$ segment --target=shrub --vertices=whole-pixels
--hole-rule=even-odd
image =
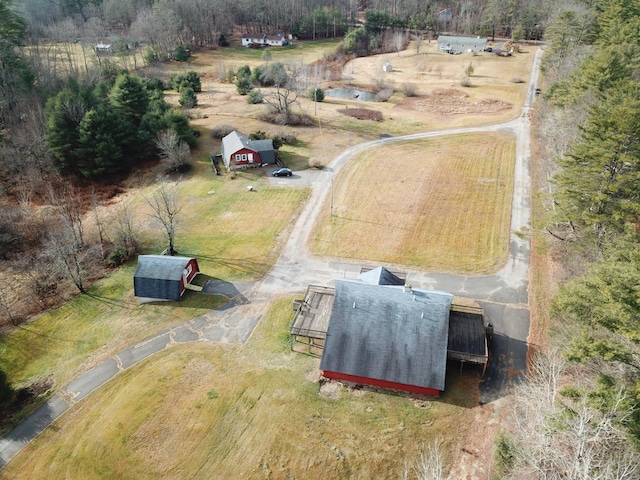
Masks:
[[[469,77],[473,76],[475,70],[471,62],[469,62],[469,63],[465,68],[464,72],[467,77]]]
[[[200,92],[202,91],[201,82],[199,75],[194,71],[190,71],[186,74],[185,78],[187,82],[188,82],[195,92]]]
[[[249,139],[254,140],[263,140],[268,138],[267,134],[263,131],[259,130],[255,132],[250,134],[249,135]]]
[[[417,86],[413,83],[403,83],[401,86],[401,90],[407,98],[408,97],[412,97],[416,95]]]
[[[220,34],[220,35],[217,42],[220,47],[227,47],[231,44],[229,42],[224,34]]]
[[[471,87],[471,79],[468,77],[462,77],[460,81],[460,85],[463,87]]]
[[[393,93],[393,89],[391,88],[385,88],[377,93],[375,99],[378,102],[385,102],[389,100]]]
[[[183,87],[181,90],[180,97],[178,101],[180,105],[186,108],[192,108],[197,106],[197,99],[196,95],[194,91],[191,87]]]
[[[285,131],[284,129],[280,129],[277,133],[277,137],[281,139],[283,143],[283,144],[290,145],[294,145],[297,141],[297,136],[295,132],[291,130]]]
[[[229,68],[226,73],[226,79],[227,83],[233,83],[235,78],[235,73],[233,69],[234,68]]]
[[[215,139],[221,139],[235,130],[236,130],[236,128],[230,125],[221,125],[213,128],[211,131],[211,137]]]
[[[145,80],[145,84],[147,89],[153,91],[164,91],[166,87],[165,86],[164,82],[159,78],[153,78],[151,79],[147,79]]]
[[[325,95],[324,90],[320,88],[312,88],[309,92],[309,99],[313,101],[320,102],[324,101]]]
[[[284,113],[279,113],[269,111],[259,114],[259,120],[274,124],[282,125],[301,126],[310,126],[314,124],[311,116],[304,114],[297,114],[282,112]]]
[[[151,65],[160,60],[155,52],[155,51],[150,48],[147,47],[143,52],[142,57],[143,57],[143,61],[145,65]]]
[[[247,95],[254,89],[249,76],[241,75],[239,73],[236,82],[236,87],[238,94],[243,95]]]
[[[514,461],[514,456],[513,451],[515,447],[512,440],[503,433],[501,433],[498,437],[495,442],[494,460],[499,473],[505,473],[509,471]]]
[[[195,71],[191,71],[184,75],[180,75],[170,78],[169,84],[172,88],[178,92],[180,92],[185,88],[191,88],[195,92],[202,92],[201,83],[200,79],[198,75]]]
[[[316,158],[312,157],[310,159],[309,157],[308,163],[309,167],[314,169],[318,169],[322,167],[322,164],[320,160]]]
[[[185,46],[181,44],[176,47],[176,48],[173,54],[174,61],[175,60],[181,62],[186,62],[189,56],[188,52]]]
[[[521,79],[522,78],[517,77],[512,77],[510,81],[512,82],[510,83],[520,84],[525,82]]]
[[[126,247],[120,245],[116,245],[111,251],[108,256],[106,260],[106,264],[111,267],[116,267],[121,265],[127,260],[129,256]]]
[[[259,104],[263,103],[263,97],[261,91],[257,89],[253,89],[249,92],[248,96],[247,101],[250,104]]]

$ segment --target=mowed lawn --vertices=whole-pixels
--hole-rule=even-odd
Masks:
[[[426,270],[480,273],[495,271],[507,259],[515,158],[515,136],[498,132],[456,135],[371,148],[349,162],[334,180],[332,190],[328,194],[319,220],[310,239],[310,250],[318,255],[415,266]]]
[[[357,389],[338,388],[336,399],[319,395],[318,359],[289,351],[287,331],[291,315],[291,297],[281,297],[274,302],[245,346],[198,343],[171,347],[123,373],[65,414],[16,456],[0,473],[0,479],[71,478],[75,480],[124,478],[147,479],[277,479],[294,478],[342,479],[401,478],[405,467],[413,467],[426,447],[438,439],[443,452],[450,452],[471,433],[468,427],[478,399],[469,393],[477,390],[478,377],[471,372],[462,377],[453,372],[447,379],[447,390],[439,400],[413,399],[407,396]]]
[[[133,276],[137,263],[135,259],[90,287],[87,294],[81,295],[57,308],[49,310],[26,324],[0,337],[0,362],[14,388],[24,387],[41,378],[50,376],[56,390],[91,367],[132,344],[167,328],[208,312],[226,302],[227,298],[188,291],[181,301],[140,305],[138,299],[133,296]],[[212,176],[210,166],[196,165],[195,174],[177,184],[178,197],[182,207],[176,229],[176,247],[179,254],[197,257],[203,278],[195,280],[200,284],[208,278],[249,281],[261,279],[276,259],[281,247],[281,233],[288,231],[309,194],[309,189],[270,187],[267,178],[258,171],[239,173],[235,179]],[[137,192],[126,200],[135,213],[135,227],[142,241],[142,253],[158,254],[168,246],[166,236],[158,222],[149,216],[150,208],[144,198],[152,198],[157,186],[151,186]],[[248,192],[246,185],[254,185],[254,191]]]

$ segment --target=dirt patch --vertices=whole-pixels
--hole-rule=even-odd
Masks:
[[[435,89],[428,97],[407,97],[395,107],[405,109],[424,112],[429,112],[441,115],[475,114],[488,113],[495,113],[511,109],[514,104],[497,99],[488,98],[475,102],[469,101],[469,95],[461,90],[449,88],[450,89]]]
[[[320,381],[319,397],[327,399],[338,399],[340,395],[341,384],[339,382],[327,381]]]
[[[383,120],[382,113],[378,111],[362,108],[347,108],[338,110],[338,112],[344,115],[354,118],[362,120],[368,120],[381,121]]]

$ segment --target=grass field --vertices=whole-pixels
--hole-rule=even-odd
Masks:
[[[280,299],[261,321],[246,347],[199,344],[172,347],[122,374],[73,408],[0,471],[0,478],[248,478],[400,478],[406,462],[413,463],[430,440],[439,437],[448,455],[472,436],[474,407],[477,403],[477,379],[450,374],[443,399],[421,403],[404,396],[341,388],[339,400],[318,396],[318,360],[289,353],[286,336],[292,299]],[[312,247],[317,254],[414,265],[423,269],[468,272],[492,272],[506,258],[514,155],[514,139],[504,133],[449,137],[412,144],[397,144],[366,153],[346,166],[334,183],[332,208],[328,199]],[[268,271],[310,190],[273,188],[259,171],[240,172],[235,179],[213,176],[208,156],[219,151],[219,141],[210,138],[210,128],[229,123],[245,134],[261,129],[271,135],[284,127],[265,124],[256,118],[263,106],[249,106],[232,85],[214,80],[220,63],[228,67],[262,64],[262,51],[238,48],[196,53],[186,64],[172,63],[145,69],[142,74],[166,76],[193,69],[204,75],[198,107],[188,112],[202,134],[194,154],[195,169],[178,184],[186,208],[177,229],[176,247],[181,254],[197,256],[202,271],[208,276],[228,280],[258,280]],[[533,51],[509,59],[440,55],[429,51],[423,59],[408,50],[400,55],[355,59],[348,82],[363,85],[374,83],[379,62],[390,59],[394,65],[393,82],[417,82],[420,98],[427,98],[434,88],[456,87],[465,63],[472,59],[476,70],[467,99],[470,105],[495,96],[513,103],[513,107],[493,114],[445,115],[408,108],[398,90],[387,103],[370,106],[383,112],[383,122],[356,121],[337,112],[355,101],[329,99],[318,105],[301,96],[297,108],[317,119],[317,125],[295,129],[299,142],[283,148],[295,169],[304,169],[310,157],[327,164],[341,150],[384,133],[398,134],[503,121],[518,114],[528,85],[509,81],[515,75],[526,79]],[[132,343],[219,306],[221,298],[188,293],[180,303],[139,306],[132,292],[133,263],[92,287],[90,292],[0,338],[0,362],[16,388],[51,374],[57,388]],[[154,194],[146,179],[132,179],[125,200],[134,207],[145,253],[158,253],[167,246],[160,228],[151,220],[145,198]],[[334,42],[307,42],[288,49],[272,49],[273,61],[295,58],[308,64],[334,49]]]
[[[212,310],[225,301],[222,297],[187,292],[185,298],[179,302],[140,305],[133,295],[134,261],[91,287],[88,295],[82,295],[60,307],[49,311],[20,328],[0,337],[0,362],[11,383],[17,388],[27,385],[36,379],[52,375],[56,385],[63,385],[84,370],[131,344],[161,330]],[[197,256],[202,274],[215,278],[250,281],[260,279],[275,261],[280,247],[280,234],[290,228],[298,210],[308,198],[308,189],[286,189],[270,187],[264,175],[256,172],[242,172],[233,180],[216,177],[209,164],[199,163],[192,174],[179,183],[179,197],[184,205],[176,230],[176,247],[180,254]],[[143,253],[159,253],[168,245],[159,225],[149,216],[150,210],[145,200],[153,195],[154,186],[138,190],[128,200],[137,213],[136,225],[143,242]],[[249,193],[245,187],[251,183],[255,190]]]
[[[337,398],[320,397],[317,376],[318,359],[290,352],[286,334],[291,315],[291,298],[285,297],[275,301],[246,346],[199,344],[171,347],[123,373],[85,401],[73,408],[21,452],[0,473],[2,479],[24,479],[41,478],[44,471],[49,478],[98,479],[128,478],[145,479],[263,479],[308,478],[341,479],[401,478],[405,465],[414,465],[423,449],[434,440],[441,439],[444,452],[471,432],[464,426],[478,400],[469,392],[476,390],[477,377],[472,373],[449,376],[447,391],[441,399],[416,401],[407,396],[339,388]],[[447,433],[456,431],[456,439]]]
[[[361,154],[344,168],[335,179],[310,242],[311,252],[320,255],[417,266],[430,270],[485,273],[498,268],[507,257],[515,156],[515,138],[499,132],[450,136],[409,143],[399,143],[372,149]]]

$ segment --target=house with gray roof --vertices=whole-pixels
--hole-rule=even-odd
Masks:
[[[452,53],[477,52],[482,52],[486,48],[487,42],[487,38],[475,37],[449,36],[444,35],[440,35],[437,40],[437,50],[441,52]]]
[[[222,138],[221,152],[224,164],[228,171],[241,168],[256,167],[266,164],[276,164],[276,159],[274,147],[272,139],[256,140],[251,140],[246,136],[234,131]]]
[[[197,260],[190,257],[157,255],[139,255],[138,264],[134,276],[134,295],[142,299],[153,300],[179,300],[184,293],[190,283],[199,271]]]
[[[400,284],[398,277],[383,269],[375,269],[364,273],[355,279],[335,279],[335,294],[320,365],[325,377],[337,380],[407,391],[414,393],[436,396],[445,389],[445,381],[449,326],[449,316],[453,295],[444,292],[416,289]]]

